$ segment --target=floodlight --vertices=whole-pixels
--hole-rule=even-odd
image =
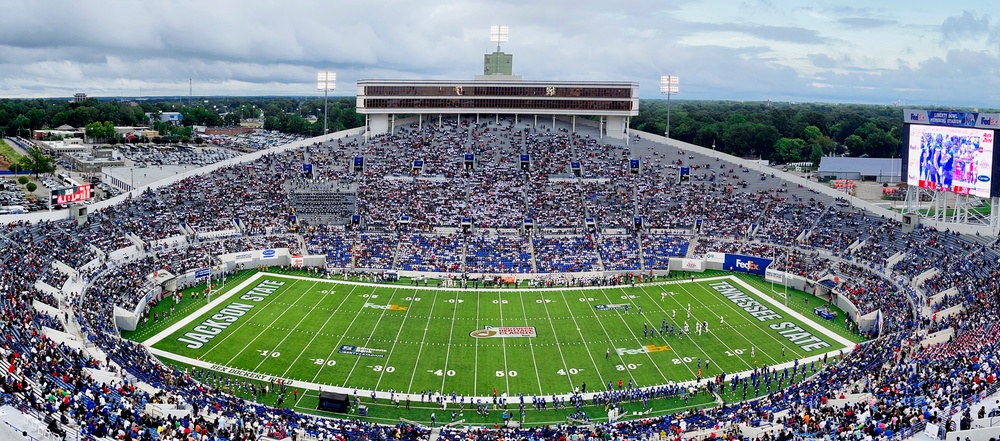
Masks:
[[[662,75],[660,81],[660,92],[667,95],[667,101],[668,109],[665,134],[665,138],[669,138],[670,122],[670,96],[679,92],[679,77],[672,75]]]
[[[490,29],[491,34],[490,41],[493,42],[499,43],[508,41],[509,31],[509,26],[505,25],[492,25]]]
[[[335,89],[336,79],[336,73],[325,71],[317,73],[317,90],[324,92],[324,135],[327,134],[327,126],[328,122],[327,115],[327,110],[328,92]]]

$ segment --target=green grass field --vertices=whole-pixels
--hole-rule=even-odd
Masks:
[[[410,393],[415,403],[423,390],[474,396],[491,396],[494,389],[511,396],[565,394],[586,383],[588,391],[604,390],[609,382],[648,386],[696,379],[699,369],[704,377],[749,370],[762,365],[777,365],[800,358],[836,351],[858,340],[828,321],[839,339],[824,334],[807,304],[794,308],[809,320],[803,321],[752,293],[756,290],[776,297],[767,284],[751,278],[728,277],[630,287],[535,290],[471,290],[419,289],[402,285],[378,286],[334,282],[315,278],[246,273],[226,283],[230,290],[242,281],[247,284],[208,310],[204,300],[184,304],[166,323],[150,323],[129,338],[149,341],[162,358],[249,378],[281,377],[304,390],[319,385]],[[674,335],[643,335],[644,324],[659,329],[664,320],[675,327]],[[503,331],[535,335],[479,338],[471,336]],[[697,336],[694,321],[708,321],[710,331]],[[315,394],[296,405],[315,406]],[[721,295],[719,288],[738,298],[740,304]],[[167,324],[179,325],[182,319],[191,321],[169,332]],[[677,335],[686,320],[690,333]],[[792,297],[790,304],[795,305],[806,297]],[[740,306],[756,311],[757,318]],[[630,305],[628,311],[613,305]]]

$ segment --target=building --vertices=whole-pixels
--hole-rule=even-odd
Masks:
[[[166,122],[176,126],[181,124],[183,120],[183,115],[179,112],[161,112],[160,115],[159,121],[153,120],[154,113],[148,113],[144,114],[149,118],[149,123],[151,126],[158,122]]]
[[[842,157],[822,157],[817,174],[821,178],[866,181],[889,183],[901,182],[901,158],[864,158]]]
[[[83,93],[75,93],[71,101],[73,103],[80,103],[84,102],[87,98],[87,94]]]
[[[485,56],[484,75],[478,75],[472,80],[441,81],[423,80],[360,80],[357,84],[357,112],[366,115],[366,136],[394,131],[395,115],[417,115],[419,125],[427,117],[459,116],[492,117],[511,116],[515,119],[531,117],[537,126],[539,118],[551,117],[553,126],[557,118],[569,119],[575,132],[577,116],[597,117],[600,135],[626,140],[629,118],[638,115],[638,83],[617,81],[523,81],[520,76],[512,75],[512,56],[498,50]]]

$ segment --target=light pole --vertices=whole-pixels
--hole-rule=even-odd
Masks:
[[[666,138],[670,139],[670,96],[679,92],[679,77],[672,75],[662,75],[660,81],[660,88],[661,94],[667,94],[667,104],[668,110],[665,134]]]
[[[317,86],[318,90],[324,92],[324,135],[326,135],[328,131],[327,125],[328,121],[327,115],[328,109],[327,100],[328,102],[328,92],[335,89],[336,73],[327,71],[323,72],[319,72],[317,76]]]

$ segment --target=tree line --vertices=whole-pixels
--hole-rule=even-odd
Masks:
[[[848,104],[744,102],[718,101],[672,101],[670,111],[670,138],[744,157],[759,157],[777,163],[810,162],[817,164],[823,155],[886,157],[899,156],[901,150],[903,123],[901,108],[891,106]],[[631,128],[661,135],[665,133],[667,117],[667,104],[665,100],[640,100],[639,115],[631,120]]]
[[[159,98],[99,100],[91,97],[78,102],[71,102],[66,99],[0,99],[0,133],[6,136],[30,137],[33,130],[54,129],[63,125],[82,128],[102,139],[113,136],[113,130],[109,133],[108,129],[117,126],[150,126],[164,136],[190,136],[191,131],[178,129],[171,124],[159,121],[162,114],[168,112],[179,112],[183,117],[182,126],[236,126],[243,122],[251,120],[261,124],[264,129],[311,136],[321,135],[323,131],[323,99],[259,97],[213,97],[190,100],[185,98]],[[330,98],[327,124],[329,132],[358,127],[364,124],[364,117],[355,112],[355,98],[351,97]]]

